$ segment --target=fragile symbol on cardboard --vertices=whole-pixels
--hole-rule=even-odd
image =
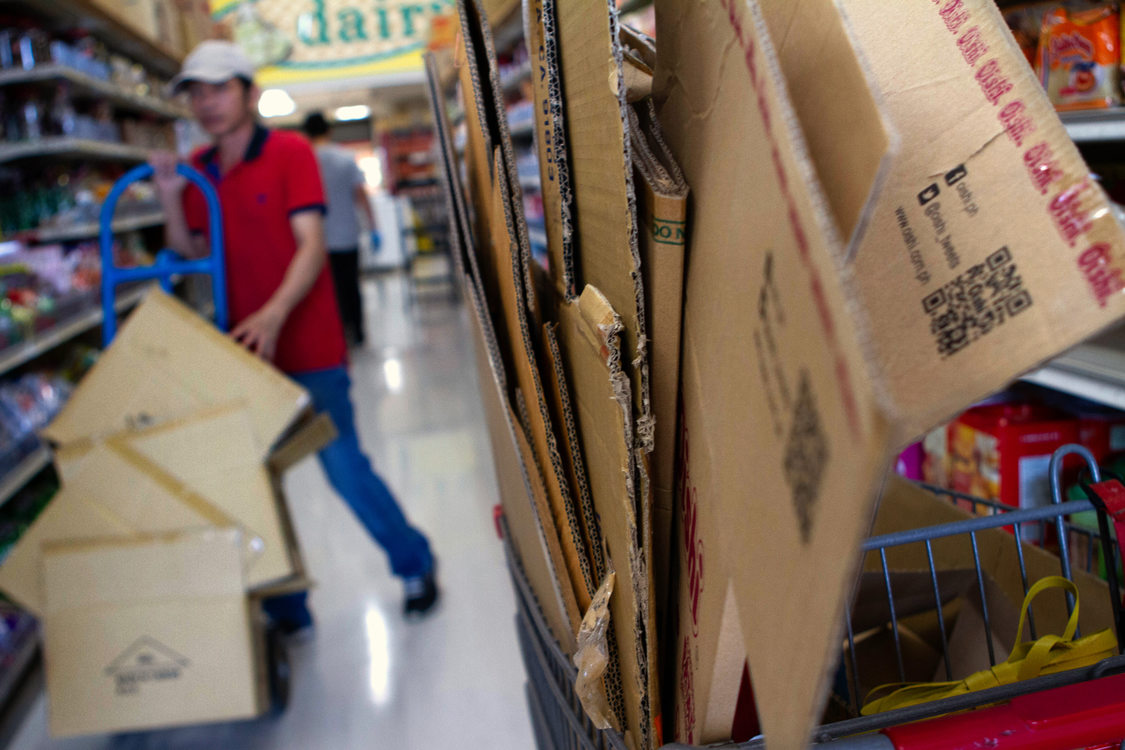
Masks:
[[[125,695],[136,694],[144,683],[180,679],[183,670],[190,665],[190,661],[179,653],[155,639],[148,636],[142,636],[116,658],[106,669],[107,676],[113,677],[116,695]]]

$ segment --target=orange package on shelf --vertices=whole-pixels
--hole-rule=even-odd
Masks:
[[[1072,12],[1062,7],[1054,8],[1044,15],[1038,50],[1040,76],[1051,100],[1059,110],[1095,109],[1115,106],[1121,103],[1119,83],[1120,43],[1121,30],[1117,2],[1080,12]]]

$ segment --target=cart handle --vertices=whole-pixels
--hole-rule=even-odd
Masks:
[[[131,268],[121,268],[114,265],[112,223],[117,204],[126,189],[134,182],[150,178],[154,173],[152,165],[144,164],[130,170],[115,183],[103,205],[100,218],[100,245],[102,269],[101,291],[103,314],[103,342],[108,347],[117,333],[116,289],[118,285],[128,282],[158,279],[163,290],[171,294],[174,277],[185,275],[208,275],[211,279],[214,304],[215,323],[220,330],[226,331],[229,323],[221,209],[217,193],[208,180],[196,170],[184,164],[178,164],[175,171],[199,188],[207,204],[210,253],[208,257],[187,261],[169,248],[160,250],[153,265]]]

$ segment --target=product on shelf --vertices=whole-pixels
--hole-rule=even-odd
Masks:
[[[25,237],[28,232],[35,234],[36,230],[53,230],[64,231],[69,227],[95,224],[99,219],[102,203],[123,171],[120,167],[99,164],[68,168],[57,165],[47,165],[35,170],[6,170],[0,173],[0,233],[4,238]],[[150,182],[132,183],[121,198],[116,219],[139,214],[155,214],[159,212],[159,205]]]
[[[1073,12],[1064,7],[1053,8],[1044,15],[1038,50],[1038,63],[1041,80],[1052,102],[1059,110],[1102,108],[1120,104],[1120,40],[1121,32],[1118,8],[1115,2],[1085,11]]]

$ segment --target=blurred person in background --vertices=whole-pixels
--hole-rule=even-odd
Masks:
[[[365,179],[351,152],[332,143],[329,124],[321,112],[312,112],[304,121],[304,131],[314,145],[324,187],[327,211],[324,219],[326,243],[342,319],[349,342],[353,345],[362,345],[365,341],[359,265],[360,213],[366,217],[374,248],[379,249],[380,241],[370,200],[365,188]]]
[[[426,537],[409,524],[391,492],[373,469],[359,442],[351,399],[345,339],[326,258],[323,219],[325,204],[317,160],[309,143],[299,134],[266,129],[256,119],[259,90],[253,82],[254,66],[236,44],[211,39],[200,44],[188,57],[172,84],[174,91],[187,91],[193,115],[212,138],[213,145],[196,150],[189,163],[208,178],[218,194],[221,205],[232,337],[251,351],[271,362],[308,390],[317,411],[328,413],[338,429],[338,438],[319,453],[320,462],[330,483],[389,557],[393,573],[404,581],[406,615],[429,612],[438,598],[433,557]],[[166,245],[187,258],[208,256],[206,205],[201,191],[176,173],[177,158],[169,152],[153,153],[154,182],[165,214]],[[306,631],[314,623],[303,593],[267,600],[266,610],[284,632]]]

